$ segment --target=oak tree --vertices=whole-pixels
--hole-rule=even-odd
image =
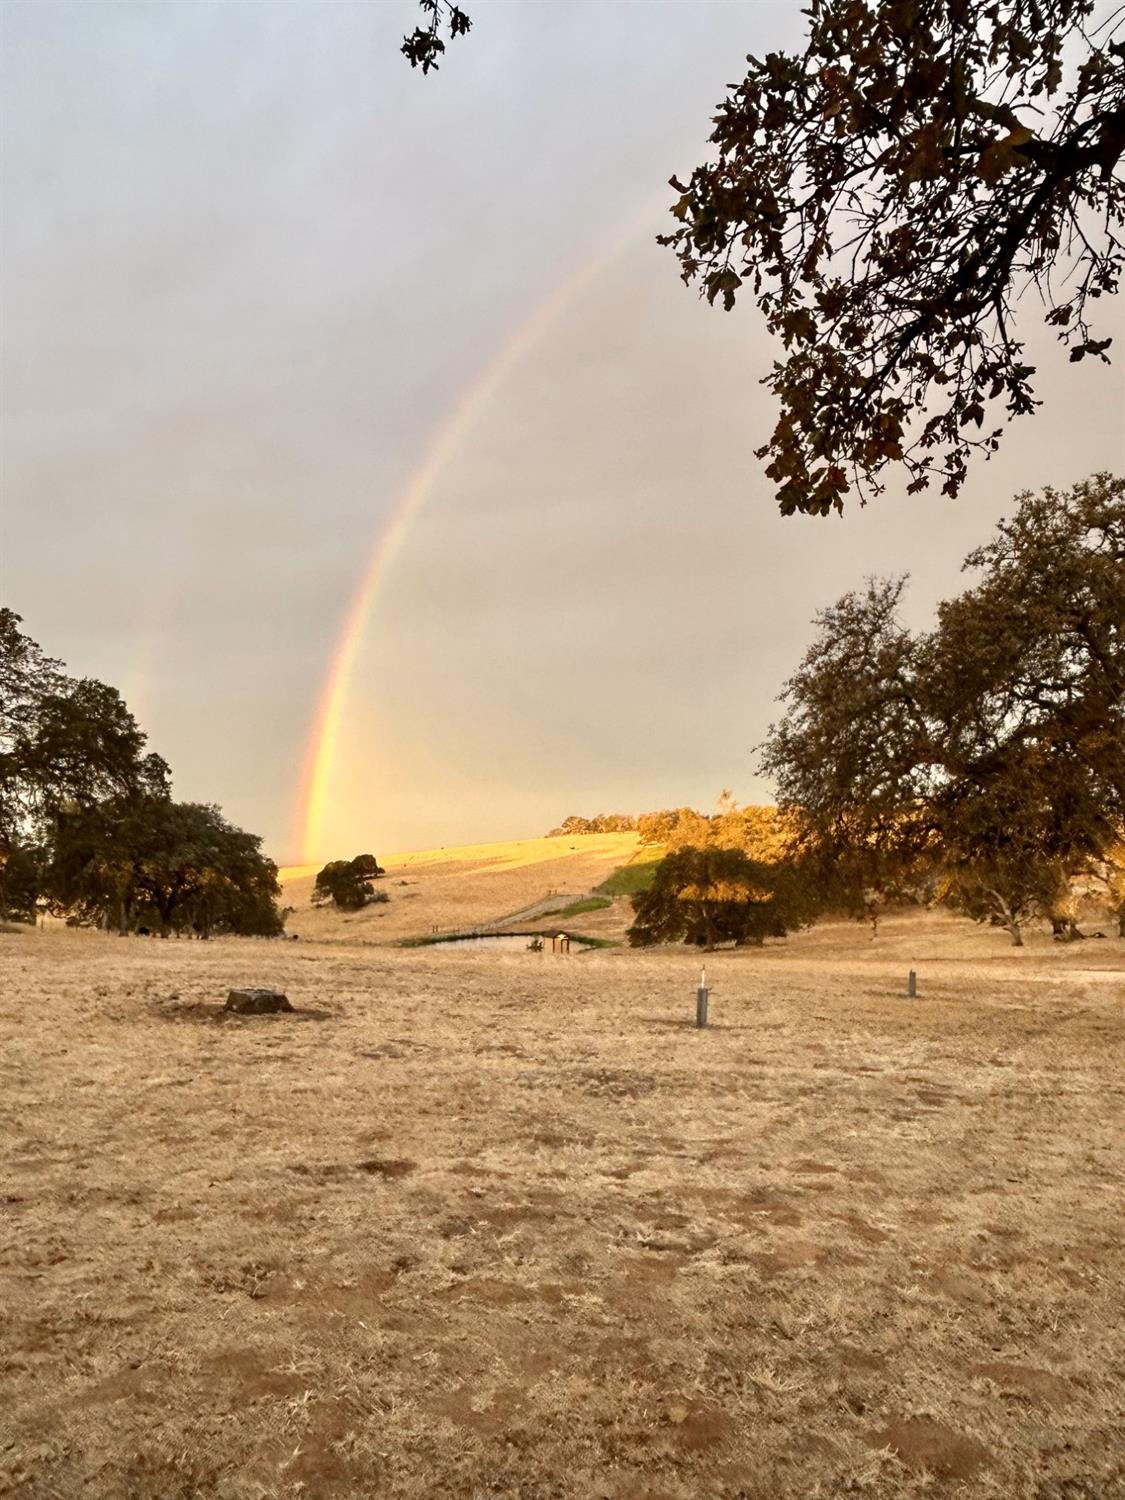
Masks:
[[[994,540],[970,554],[964,565],[979,581],[939,608],[937,626],[920,649],[919,681],[942,774],[931,803],[935,826],[958,890],[985,894],[1005,926],[1011,904],[1049,910],[1067,875],[1103,862],[1125,823],[1125,481],[1102,473],[1062,493],[1051,487],[1018,496],[1015,514],[1000,523]]]
[[[334,904],[343,911],[355,912],[370,904],[387,901],[386,892],[377,892],[373,883],[376,878],[384,873],[373,855],[365,854],[349,860],[330,861],[317,873],[311,898],[313,905]]]
[[[778,805],[788,819],[793,848],[826,903],[875,925],[885,901],[907,895],[924,875],[934,832],[927,801],[933,774],[927,720],[919,699],[917,677],[918,642],[900,622],[899,609],[906,579],[870,580],[864,590],[847,594],[815,617],[817,633],[803,660],[782,691],[786,715],[771,727],[761,753],[761,770],[776,782]]]
[[[146,749],[146,737],[117,690],[93,679],[75,680],[20,629],[20,616],[0,607],[0,914],[33,920],[40,903],[75,923],[94,923],[126,933],[145,923],[169,931],[224,931],[272,935],[281,930],[276,867],[261,852],[261,840],[228,823],[217,807],[173,802],[167,762]]]
[[[795,922],[797,888],[779,867],[753,860],[741,850],[709,845],[701,848],[685,847],[672,851],[660,861],[650,888],[632,896],[635,918],[628,934],[630,944],[637,947],[669,942],[681,942],[712,950],[718,943],[760,944],[769,936],[783,936]]]
[[[863,594],[850,594],[818,617],[819,634],[783,694],[786,711],[763,745],[762,768],[776,779],[779,804],[792,820],[796,846],[825,884],[825,898],[854,907],[864,888],[916,895],[938,890],[974,916],[1004,923],[1017,943],[1028,914],[1058,914],[1070,879],[1103,866],[1125,826],[1125,481],[1102,474],[1062,492],[1024,493],[991,542],[970,554],[965,565],[977,578],[961,595],[940,605],[934,630],[913,636],[897,618],[903,581],[872,582]]]
[[[166,937],[175,932],[193,932],[204,938],[221,932],[274,937],[282,928],[276,865],[261,853],[261,839],[230,824],[216,806],[176,802],[166,795],[146,794],[111,799],[62,813],[52,844],[52,858],[44,882],[54,910],[75,923],[105,926],[124,934],[146,925]]]

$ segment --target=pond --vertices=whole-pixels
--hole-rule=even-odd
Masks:
[[[530,957],[551,956],[551,941],[550,934],[543,935],[543,946],[542,955],[528,949],[534,935],[528,934],[482,934],[439,939],[426,946],[446,948],[470,948],[483,951],[503,950],[525,952]],[[592,946],[571,937],[570,946],[571,953],[586,951]]]

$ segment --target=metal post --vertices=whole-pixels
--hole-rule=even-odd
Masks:
[[[917,996],[917,978],[915,969],[910,969],[908,977],[908,998],[915,999]]]

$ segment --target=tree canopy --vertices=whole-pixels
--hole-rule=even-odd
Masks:
[[[1096,299],[1118,290],[1125,252],[1125,46],[1121,8],[1095,28],[1095,0],[810,0],[805,51],[754,56],[713,117],[712,156],[684,181],[673,176],[675,228],[659,238],[677,254],[684,279],[729,310],[748,292],[784,350],[765,380],[781,408],[771,438],[760,450],[783,513],[829,514],[852,492],[863,502],[883,488],[888,465],[902,466],[914,493],[937,481],[949,496],[961,490],[972,455],[996,451],[1007,419],[1032,413],[1039,404],[1013,309],[1024,293],[1033,292],[1073,361],[1106,357],[1110,342],[1092,323]],[[442,24],[451,38],[468,32],[469,16],[446,0],[420,0],[426,24],[403,43],[410,62],[428,72],[444,49]]]
[[[174,932],[193,932],[204,938],[225,933],[276,937],[283,924],[276,903],[280,893],[276,866],[261,854],[261,839],[231,825],[213,805],[174,802],[169,796],[143,795],[90,804],[62,815],[52,843],[52,858],[43,884],[53,910],[74,920],[129,932],[143,926],[164,936]]]
[[[334,904],[342,910],[353,912],[375,902],[385,902],[388,898],[384,892],[377,892],[373,882],[385,872],[372,854],[361,854],[350,860],[338,860],[327,863],[317,874],[311,898],[313,905]]]
[[[905,579],[871,580],[863,591],[850,593],[816,616],[817,635],[798,668],[783,690],[788,714],[772,728],[763,750],[762,769],[776,781],[779,803],[799,830],[802,853],[812,877],[831,900],[858,915],[870,913],[879,902],[900,891],[933,837],[925,802],[933,773],[928,758],[929,728],[915,691],[919,645],[897,618]]]
[[[1034,411],[1033,374],[1015,330],[1014,302],[1033,288],[1073,359],[1107,356],[1090,322],[1092,301],[1118,287],[1125,250],[1125,183],[1117,170],[1125,150],[1125,48],[1111,36],[1088,31],[1095,0],[813,0],[805,53],[749,58],[749,70],[720,107],[711,138],[717,156],[675,186],[677,228],[663,238],[678,254],[684,277],[729,309],[746,287],[786,351],[765,381],[780,401],[780,415],[764,456],[783,512],[829,513],[852,488],[863,498],[878,491],[887,464],[903,464],[913,493],[937,478],[950,496],[961,488],[972,452],[995,450],[1002,429],[984,426],[987,408],[1000,401],[1009,418]]]
[[[8,608],[0,606],[0,847],[42,829],[67,805],[90,803],[98,798],[168,790],[168,766],[159,756],[145,753],[146,738],[116,690],[93,679],[68,678],[61,663],[46,656],[38,645],[20,630],[21,617]]]
[[[650,888],[633,896],[635,919],[628,935],[631,946],[646,946],[668,942],[681,942],[709,949],[721,943],[760,944],[769,936],[782,937],[797,920],[797,884],[783,868],[751,859],[743,850],[710,845],[673,850],[660,861]]]

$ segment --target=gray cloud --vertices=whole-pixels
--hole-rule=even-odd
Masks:
[[[290,820],[306,733],[341,620],[382,528],[449,412],[531,308],[703,154],[709,112],[746,53],[796,40],[801,18],[794,4],[475,6],[476,27],[435,78],[412,75],[396,48],[415,11],[404,4],[9,5],[3,12],[1,441],[6,595],[48,649],[126,689],[185,795],[218,800],[283,858],[295,855]],[[722,784],[760,797],[751,755],[781,681],[806,644],[811,612],[871,571],[912,571],[918,622],[957,584],[959,558],[983,537],[1016,489],[1122,465],[1120,373],[1072,368],[1026,317],[1047,403],[956,503],[896,496],[840,522],[781,521],[752,452],[773,421],[758,379],[770,357],[750,308],[729,316],[704,308],[679,283],[670,256],[653,245],[659,210],[536,340],[463,439],[387,573],[357,661],[328,832],[335,852],[534,832],[568,811],[711,799]]]

